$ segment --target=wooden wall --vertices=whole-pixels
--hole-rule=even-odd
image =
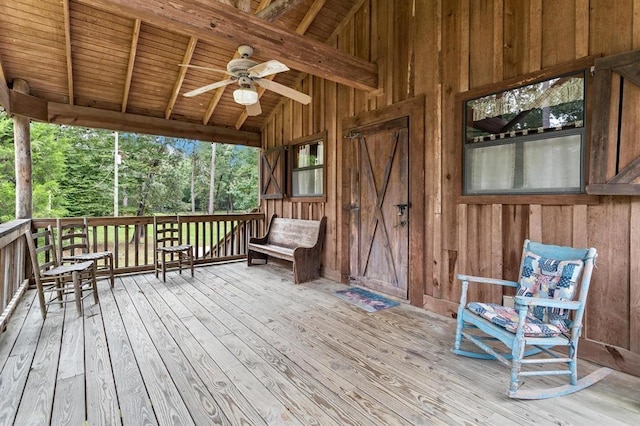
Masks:
[[[323,203],[293,202],[287,199],[262,201],[263,211],[296,218],[329,217],[324,262],[325,276],[340,280],[349,259],[342,235],[347,201],[342,199],[342,187],[347,182],[342,175],[342,119],[364,111],[373,110],[419,95],[425,95],[425,222],[423,307],[447,315],[454,315],[460,290],[454,276],[457,272],[516,279],[523,238],[555,244],[597,247],[598,253],[580,355],[640,376],[640,200],[636,197],[614,196],[592,198],[537,202],[495,199],[460,203],[461,152],[460,125],[456,96],[462,92],[591,55],[604,56],[640,48],[640,0],[460,0],[366,0],[332,42],[337,48],[379,64],[382,91],[370,95],[310,76],[301,81],[300,88],[314,98],[309,107],[287,102],[278,107],[263,130],[263,149],[290,143],[292,139],[327,130],[328,136],[326,152],[327,198]],[[471,296],[500,301],[501,294],[473,287]],[[629,120],[640,120],[640,114],[629,114]]]

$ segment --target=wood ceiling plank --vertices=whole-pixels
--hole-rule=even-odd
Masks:
[[[74,92],[73,69],[72,57],[70,23],[70,19],[69,0],[63,0],[62,5],[63,9],[64,21],[65,43],[67,74],[68,90],[69,104],[72,105],[74,104]]]
[[[131,39],[129,58],[125,80],[124,85],[124,90],[122,100],[121,112],[124,113],[126,112],[129,98],[130,91],[133,72],[135,61],[138,42],[140,31],[141,23],[140,19],[135,19],[133,27],[133,31]]]
[[[180,67],[179,74],[174,86],[172,93],[165,112],[165,118],[169,119],[171,115],[173,109],[184,80],[187,71],[187,67]],[[190,63],[192,57],[198,40],[196,37],[191,37],[187,46],[182,62],[184,64]]]
[[[236,9],[218,2],[204,3],[185,0],[174,0],[170,3],[160,0],[91,0],[90,3],[103,8],[129,14],[152,24],[168,30],[191,35],[215,43],[218,38],[238,45],[247,44],[252,46],[263,54],[283,59],[291,68],[362,90],[372,91],[377,89],[377,65],[340,51],[326,44],[314,41],[267,22],[254,16],[240,12]]]
[[[95,108],[75,106],[48,102],[48,122],[52,123],[113,130],[191,139],[195,140],[236,144],[259,147],[261,143],[261,134],[256,132],[240,131],[223,127],[202,125],[198,123],[190,123],[114,111],[100,110]]]

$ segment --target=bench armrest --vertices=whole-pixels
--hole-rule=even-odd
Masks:
[[[278,216],[275,214],[273,214],[270,219],[268,226],[264,235],[265,236],[259,237],[250,237],[249,242],[249,243],[260,244],[266,244],[268,243],[270,231],[274,220]]]

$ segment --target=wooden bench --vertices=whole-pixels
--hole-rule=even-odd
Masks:
[[[293,268],[294,280],[296,284],[312,280],[318,278],[320,273],[322,249],[326,227],[326,216],[319,221],[281,218],[272,215],[266,234],[260,238],[253,237],[249,240],[247,257],[248,265],[252,265],[254,259],[264,259],[266,264],[269,256],[293,262]]]

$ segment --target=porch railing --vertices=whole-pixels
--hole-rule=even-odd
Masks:
[[[264,213],[250,213],[246,214],[202,215],[186,215],[174,216],[180,220],[183,242],[194,245],[196,264],[208,264],[217,262],[245,258],[248,238],[261,234],[264,226]],[[141,217],[104,217],[88,218],[89,243],[94,251],[111,251],[114,256],[114,273],[120,274],[150,271],[154,269],[153,224],[153,216],[143,216]],[[55,228],[57,219],[32,219],[32,225],[34,229],[46,228],[49,224]],[[77,221],[79,218],[63,218],[60,222]]]
[[[29,228],[31,221],[27,219],[25,220],[16,220],[6,223],[0,225],[0,332],[4,330],[9,317],[28,286],[27,271],[29,270],[30,260],[26,248],[25,234]]]

